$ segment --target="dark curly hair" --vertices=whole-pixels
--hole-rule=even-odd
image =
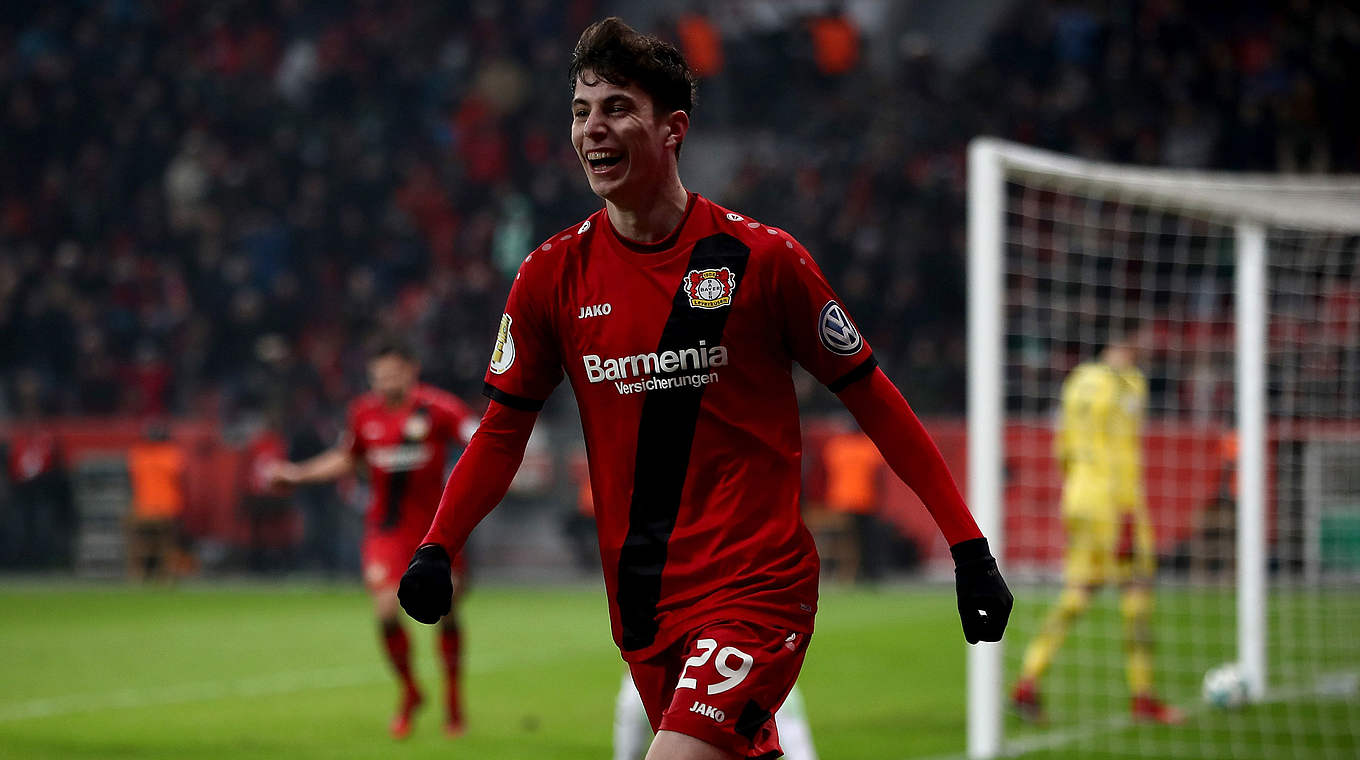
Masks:
[[[368,361],[386,357],[396,357],[412,363],[419,363],[419,354],[410,341],[399,335],[388,333],[381,333],[370,337],[367,348]]]
[[[668,113],[678,110],[690,114],[697,98],[697,80],[684,57],[675,46],[652,35],[641,34],[616,17],[608,17],[589,26],[582,34],[573,52],[569,73],[569,86],[574,89],[581,72],[588,70],[600,79],[621,87],[634,83],[651,98],[658,113]]]

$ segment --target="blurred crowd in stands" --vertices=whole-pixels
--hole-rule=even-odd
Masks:
[[[405,332],[424,352],[426,379],[465,396],[476,396],[510,276],[535,243],[596,209],[568,142],[566,63],[579,31],[601,13],[628,8],[601,0],[367,0],[339,3],[310,0],[91,0],[79,3],[5,3],[0,19],[0,420],[50,415],[169,414],[228,418],[245,410],[286,412],[290,420],[328,420],[363,384],[364,338],[381,329]],[[788,229],[814,251],[888,369],[921,413],[962,413],[964,401],[964,157],[968,138],[985,133],[1103,160],[1224,169],[1317,172],[1360,170],[1360,105],[1352,81],[1360,69],[1360,14],[1343,2],[1204,4],[1157,0],[1102,3],[1025,0],[1013,3],[974,59],[953,69],[940,64],[929,38],[901,29],[891,51],[875,51],[840,4],[712,3],[661,19],[654,31],[680,42],[702,77],[695,135],[741,137],[723,189],[706,189],[719,202]]]

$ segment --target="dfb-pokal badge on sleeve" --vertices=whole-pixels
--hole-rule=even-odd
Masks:
[[[512,317],[507,313],[502,316],[499,328],[497,339],[490,364],[490,371],[494,374],[502,374],[510,368],[514,361],[516,353],[515,345],[511,332]]]

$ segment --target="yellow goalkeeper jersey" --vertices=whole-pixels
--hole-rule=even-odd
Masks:
[[[1147,397],[1147,380],[1137,368],[1119,370],[1102,362],[1090,362],[1078,365],[1063,383],[1061,412],[1055,440],[1055,453],[1064,474],[1063,513],[1114,518],[1125,512],[1142,508],[1143,502],[1141,442],[1141,432]]]

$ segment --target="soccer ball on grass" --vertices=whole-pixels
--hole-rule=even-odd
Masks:
[[[1239,666],[1233,662],[1212,668],[1204,676],[1202,687],[1202,695],[1205,702],[1214,708],[1223,709],[1235,709],[1247,703],[1249,695],[1247,682]]]

